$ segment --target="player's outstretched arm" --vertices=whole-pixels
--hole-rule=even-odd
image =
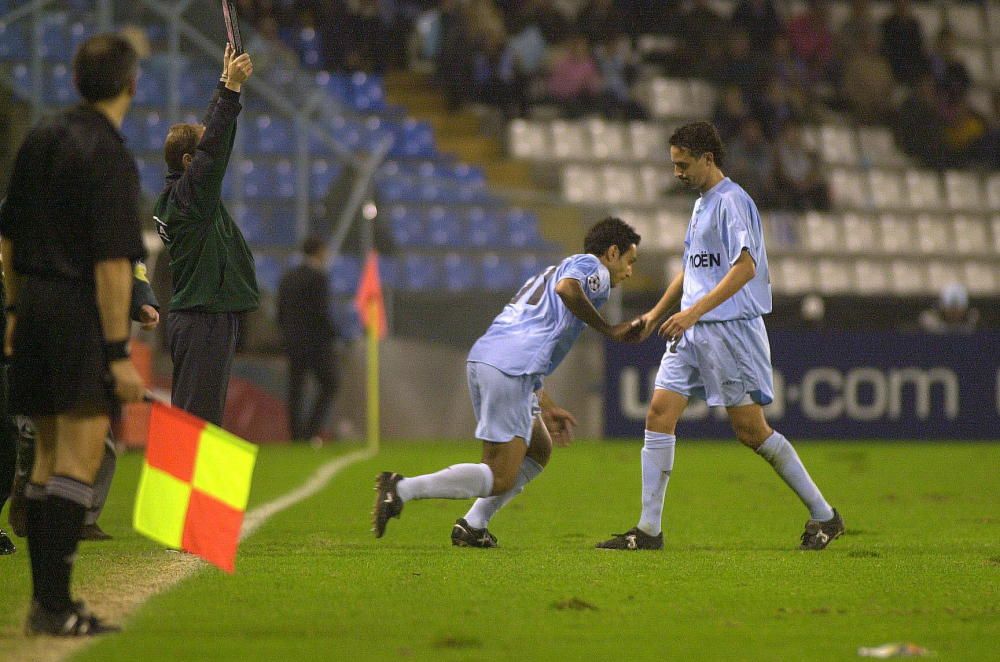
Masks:
[[[660,326],[659,335],[668,339],[675,339],[680,337],[686,330],[690,328],[703,316],[731,297],[752,279],[756,272],[756,266],[748,250],[744,249],[729,271],[712,290],[690,307],[673,315]]]
[[[583,291],[581,283],[573,278],[564,278],[556,284],[555,291],[570,311],[579,319],[603,335],[613,340],[621,342],[633,342],[639,339],[642,328],[642,324],[639,318],[618,324],[613,326],[603,318]]]

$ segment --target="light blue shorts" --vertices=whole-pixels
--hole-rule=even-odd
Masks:
[[[488,364],[477,362],[467,362],[467,373],[469,389],[477,424],[475,435],[479,439],[492,442],[506,442],[521,436],[530,447],[533,420],[541,412],[536,392],[540,382],[540,375],[511,376]]]
[[[754,402],[763,406],[772,402],[774,395],[769,343],[762,317],[752,319],[717,322],[699,322],[685,332],[676,347],[670,342],[663,356],[655,382],[655,388],[669,390],[691,398],[703,399],[711,406],[739,406]]]

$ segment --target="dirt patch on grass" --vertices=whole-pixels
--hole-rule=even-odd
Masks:
[[[584,611],[591,610],[595,611],[599,609],[593,604],[579,598],[575,597],[564,600],[553,603],[552,608],[559,610],[569,610]]]
[[[434,641],[433,645],[438,648],[457,649],[478,648],[482,647],[482,642],[478,639],[467,637],[463,637],[448,635]]]

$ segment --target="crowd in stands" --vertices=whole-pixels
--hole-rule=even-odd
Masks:
[[[404,60],[408,45],[416,43],[422,57],[435,64],[435,78],[453,109],[471,101],[497,107],[507,117],[526,116],[537,103],[553,106],[569,117],[597,114],[619,119],[643,119],[648,114],[633,94],[635,80],[652,69],[674,76],[706,78],[721,90],[714,118],[729,146],[729,168],[764,206],[824,208],[829,200],[815,156],[803,144],[800,127],[839,111],[864,124],[886,124],[896,128],[900,147],[918,161],[930,167],[998,166],[1000,95],[994,95],[992,113],[973,107],[969,100],[971,76],[955,50],[955,36],[947,24],[929,40],[907,0],[894,0],[891,13],[879,23],[873,19],[869,0],[853,0],[847,20],[834,31],[825,0],[809,0],[802,11],[785,16],[775,0],[739,0],[730,16],[719,15],[708,0],[581,0],[574,15],[558,0],[241,0],[241,9],[256,22],[262,39],[285,42],[285,57],[296,51],[305,66],[379,71]],[[648,34],[663,36],[671,48],[663,52],[638,54],[638,36]]]

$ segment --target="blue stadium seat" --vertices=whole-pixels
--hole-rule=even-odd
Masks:
[[[71,43],[69,38],[68,15],[62,11],[43,14],[42,19],[42,28],[41,49],[43,58],[50,61],[68,61],[72,56]]]
[[[156,196],[163,190],[165,183],[165,164],[159,161],[153,161],[142,158],[137,158],[136,161],[141,185],[144,193],[150,196]]]
[[[399,266],[398,261],[394,258],[383,256],[379,256],[379,272],[380,278],[383,288],[395,288],[399,286]]]
[[[23,57],[28,53],[28,42],[25,36],[23,25],[18,23],[12,25],[0,24],[0,60],[11,60]]]
[[[139,105],[159,105],[165,102],[166,98],[167,82],[166,72],[158,67],[150,67],[143,69],[137,83],[137,88],[134,102]]]
[[[253,137],[246,150],[269,154],[280,153],[290,153],[293,149],[294,145],[292,124],[288,120],[270,115],[265,114],[257,116],[254,123]]]
[[[394,241],[401,246],[413,246],[422,245],[427,242],[425,227],[422,216],[419,210],[406,205],[394,205],[390,208],[389,217],[391,231]]]
[[[467,214],[467,237],[469,245],[478,248],[490,248],[504,245],[504,224],[499,215],[482,207],[472,207]]]
[[[240,228],[244,235],[248,240],[252,236],[256,236],[262,233],[263,229],[267,222],[266,214],[267,210],[257,203],[244,204],[240,203],[227,206],[227,208]]]
[[[130,113],[125,117],[120,131],[126,139],[126,143],[130,150],[135,151],[141,148],[140,144],[144,136],[142,121],[136,117],[137,113]]]
[[[440,264],[435,257],[421,254],[411,254],[404,257],[401,278],[401,286],[405,289],[412,291],[422,291],[439,289],[441,282]]]
[[[324,90],[342,104],[347,104],[348,90],[348,79],[343,75],[322,70],[316,73],[314,80],[317,86]]]
[[[22,97],[27,98],[31,96],[33,88],[32,72],[25,64],[17,64],[12,69],[11,74],[13,81],[13,89],[15,93]]]
[[[141,144],[141,149],[153,151],[161,151],[163,147],[169,128],[169,124],[164,117],[154,111],[146,114],[143,120],[143,128]]]
[[[357,111],[370,112],[381,110],[385,108],[385,93],[381,77],[369,75],[363,72],[355,72],[351,77],[347,86],[348,104]]]
[[[316,159],[311,163],[310,184],[310,194],[313,199],[321,199],[325,197],[333,183],[338,179],[342,171],[340,164],[336,162],[325,159]]]
[[[281,159],[273,166],[274,180],[273,188],[275,196],[279,198],[293,198],[296,194],[296,169],[290,160],[286,159]]]
[[[525,282],[529,279],[543,272],[550,265],[549,261],[538,255],[532,254],[518,257],[516,263],[520,281]]]
[[[507,239],[511,246],[522,248],[537,245],[541,240],[538,230],[538,219],[534,214],[519,208],[512,208],[506,213]]]
[[[254,260],[257,280],[261,289],[267,292],[276,293],[282,276],[286,268],[284,259],[273,255],[265,254],[263,255],[256,255]]]
[[[90,37],[97,33],[97,29],[94,25],[80,21],[76,21],[69,25],[68,32],[70,54],[75,53],[79,46]],[[84,5],[88,7],[92,6],[91,0],[72,0],[71,5],[75,4]],[[90,11],[88,9],[76,11]]]
[[[78,101],[79,97],[74,85],[72,73],[67,65],[60,63],[53,66],[49,74],[45,91],[45,102],[54,105],[65,106]]]
[[[430,243],[435,246],[442,247],[456,247],[465,244],[461,219],[457,211],[452,208],[436,206],[430,209],[427,214],[427,235]]]
[[[454,292],[480,288],[482,275],[478,260],[466,254],[450,253],[443,258],[443,271],[444,289]]]
[[[304,67],[308,69],[315,69],[319,67],[321,60],[321,41],[318,34],[314,28],[310,27],[305,27],[298,31],[295,41],[295,50],[299,54],[300,60]]]
[[[352,295],[356,292],[361,272],[361,263],[358,257],[352,256],[338,255],[333,261],[330,268],[330,286],[333,293],[340,295]]]
[[[487,290],[502,292],[510,291],[512,295],[517,287],[525,281],[519,279],[520,274],[515,263],[504,256],[493,253],[484,254],[481,262],[483,287]]]
[[[219,72],[213,68],[190,66],[183,71],[180,82],[181,101],[183,105],[203,109],[208,103],[219,79]]]
[[[276,196],[274,173],[268,164],[250,159],[243,159],[239,164],[239,171],[242,178],[242,187],[243,193],[248,199],[268,198]]]
[[[403,124],[392,151],[392,155],[412,157],[433,156],[437,153],[434,146],[434,139],[433,130],[429,124],[411,119],[407,119]]]

